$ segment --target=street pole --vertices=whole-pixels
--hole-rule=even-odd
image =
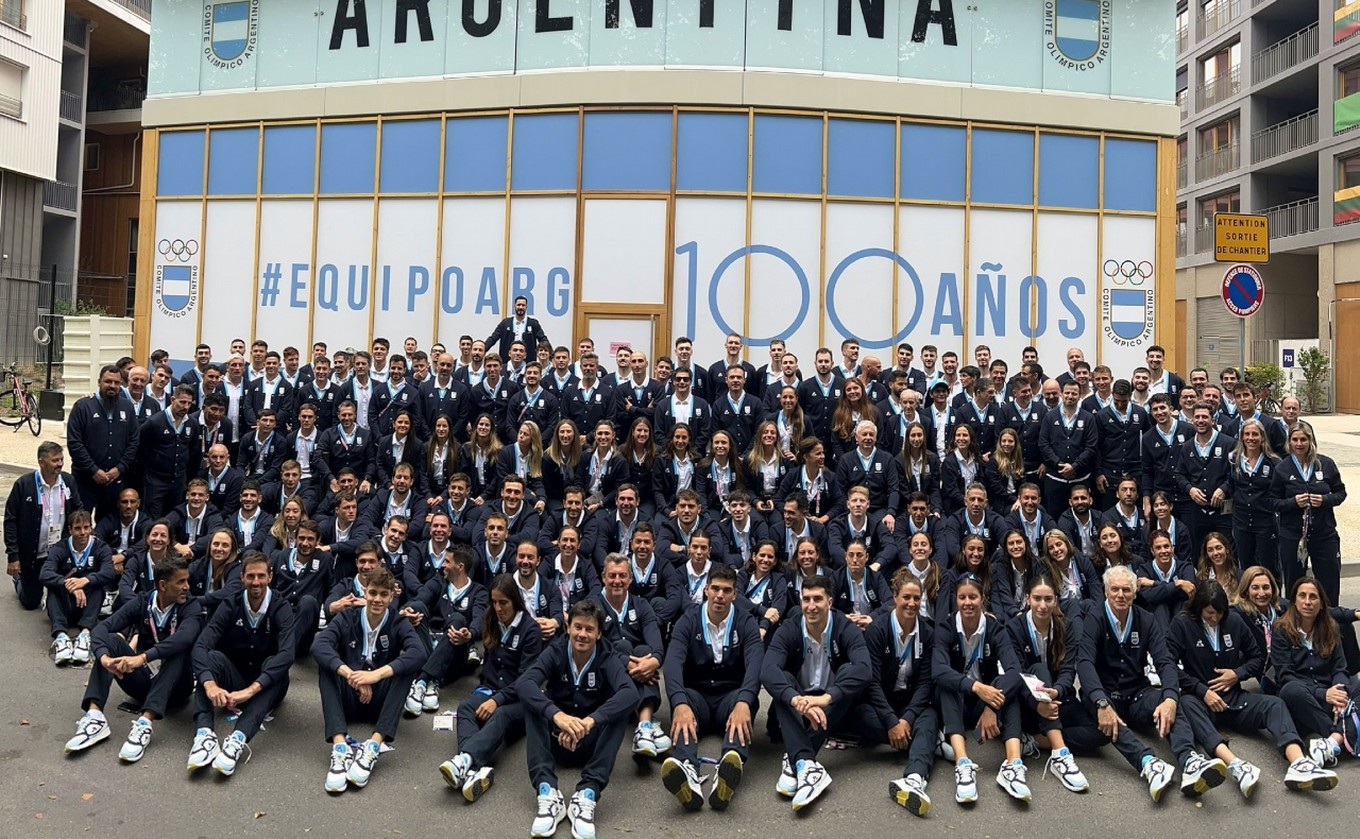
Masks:
[[[49,311],[48,340],[46,358],[46,390],[51,390],[53,372],[55,336],[55,322],[56,318],[55,307],[57,295],[58,273],[58,266],[54,263],[51,267],[51,283],[49,291]]]

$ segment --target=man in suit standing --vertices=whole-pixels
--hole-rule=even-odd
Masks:
[[[521,341],[527,347],[537,347],[539,343],[549,340],[538,320],[527,315],[528,305],[528,298],[522,295],[515,298],[513,303],[514,317],[503,318],[485,342],[488,352],[496,350],[502,359],[509,359],[511,344],[515,341]]]
[[[36,610],[42,602],[43,589],[40,580],[40,572],[49,548],[59,544],[66,534],[66,523],[70,514],[82,507],[72,475],[63,471],[64,452],[60,444],[46,440],[37,448],[38,469],[17,479],[13,484],[5,506],[3,536],[7,559],[7,572],[14,582],[21,606],[27,610]]]

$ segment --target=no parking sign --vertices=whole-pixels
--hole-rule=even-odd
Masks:
[[[1228,268],[1224,276],[1221,293],[1226,308],[1233,314],[1241,318],[1246,318],[1258,311],[1262,304],[1264,295],[1264,283],[1261,275],[1252,265],[1236,264]]]

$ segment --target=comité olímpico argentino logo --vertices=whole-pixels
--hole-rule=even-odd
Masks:
[[[1080,71],[1092,70],[1109,56],[1111,41],[1111,14],[1112,0],[1044,0],[1045,45],[1053,58],[1061,65]]]
[[[255,51],[258,39],[259,0],[230,0],[226,2],[213,2],[205,3],[203,15],[203,32],[204,54],[213,65],[221,69],[234,69],[245,63]]]

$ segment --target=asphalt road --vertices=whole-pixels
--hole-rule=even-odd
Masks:
[[[0,591],[0,632],[6,665],[0,697],[0,836],[221,836],[286,837],[428,836],[453,830],[484,837],[526,837],[535,806],[521,742],[499,756],[496,786],[476,805],[467,805],[443,784],[436,765],[457,750],[453,733],[432,731],[432,716],[402,723],[395,750],[380,759],[369,787],[333,798],[321,790],[329,751],[323,740],[314,663],[295,665],[292,687],[276,718],[254,741],[254,757],[231,778],[186,775],[185,762],[193,730],[187,709],[158,724],[151,747],[141,763],[122,767],[115,756],[132,717],[111,709],[112,737],[85,753],[67,758],[61,748],[73,732],[88,670],[54,668],[49,658],[45,615],[21,612],[6,588]],[[1080,759],[1093,789],[1083,796],[1067,792],[1032,761],[1029,778],[1036,800],[1027,806],[1010,801],[993,781],[1002,752],[993,744],[978,748],[980,803],[966,810],[953,803],[952,767],[937,761],[930,788],[936,806],[922,822],[889,802],[886,784],[901,772],[901,760],[886,749],[829,751],[823,755],[834,785],[810,811],[796,816],[774,790],[780,750],[759,736],[743,785],[729,813],[685,814],[663,789],[656,769],[643,776],[624,752],[596,816],[600,836],[641,835],[662,837],[881,835],[897,830],[966,831],[977,837],[1177,835],[1190,831],[1269,832],[1274,837],[1350,835],[1356,822],[1353,801],[1360,784],[1357,766],[1343,763],[1341,785],[1329,794],[1292,794],[1281,785],[1285,763],[1261,736],[1239,737],[1234,747],[1264,770],[1263,784],[1249,804],[1227,783],[1197,803],[1170,791],[1160,804],[1152,804],[1141,781],[1113,751]],[[453,707],[474,686],[467,680],[444,689],[443,708]],[[1360,604],[1360,578],[1343,579],[1343,603]],[[565,769],[561,784],[568,795],[578,774]],[[716,757],[718,742],[709,737],[700,751]],[[7,486],[15,473],[0,471],[0,486]],[[122,700],[115,686],[111,706]],[[557,836],[570,836],[565,822]]]

